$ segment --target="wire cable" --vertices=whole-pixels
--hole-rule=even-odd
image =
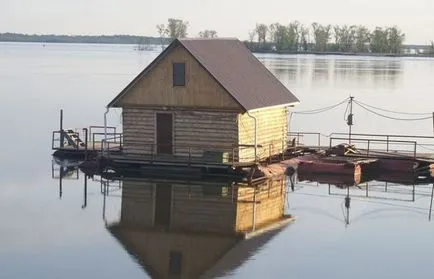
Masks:
[[[347,98],[342,101],[336,104],[329,106],[317,109],[301,111],[296,111],[292,113],[296,114],[315,114],[325,112],[329,110],[333,109],[343,104],[348,101],[349,98]]]
[[[393,113],[397,114],[410,115],[432,115],[432,113],[421,113],[405,112],[401,112],[390,110],[384,109],[374,106],[370,105],[360,101],[357,101],[361,104],[367,107],[385,112]]]
[[[378,116],[389,119],[403,121],[416,121],[432,119],[433,117],[433,116],[417,118],[398,118],[389,116],[376,112],[371,109],[370,109],[363,105],[359,102],[354,100],[354,104],[355,103],[362,108]]]

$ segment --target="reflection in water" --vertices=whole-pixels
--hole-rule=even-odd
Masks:
[[[149,275],[154,278],[190,278],[222,276],[229,273],[244,262],[292,220],[289,216],[285,215],[285,179],[270,181],[254,187],[229,183],[224,184],[216,182],[174,180],[124,179],[122,183],[122,202],[120,220],[111,223],[107,222],[107,228],[119,241],[128,252],[135,257]],[[108,193],[109,183],[105,181],[103,193]]]
[[[297,234],[296,229],[310,223],[316,224],[309,229],[338,221],[345,227],[353,227],[370,220],[380,219],[386,223],[395,217],[406,222],[404,214],[428,215],[430,221],[434,186],[423,184],[404,185],[387,182],[373,181],[366,178],[355,181],[347,177],[307,176],[299,176],[295,172],[294,177],[269,181],[253,187],[228,181],[198,181],[143,178],[125,178],[121,180],[111,180],[95,177],[91,179],[100,182],[103,197],[102,216],[107,230],[137,262],[151,278],[211,278],[239,274],[241,265],[256,260],[256,256],[292,219],[284,213],[288,211],[297,215],[307,210],[316,215],[305,219],[299,224],[294,225],[294,230],[289,235]],[[107,197],[121,197],[120,214],[114,219],[106,217]],[[87,206],[87,181],[90,177],[84,176],[84,195],[83,208]],[[72,167],[63,173],[75,173],[77,168]],[[420,203],[420,199],[427,199],[428,206]],[[351,235],[357,235],[357,231],[349,230]],[[313,232],[303,231],[309,235]],[[250,270],[253,266],[247,264]],[[291,242],[291,238],[284,241]]]
[[[405,210],[422,214],[427,214],[429,222],[431,220],[432,208],[434,189],[434,182],[431,187],[429,184],[415,184],[409,185],[397,184],[392,182],[372,181],[355,184],[348,179],[343,179],[339,180],[335,175],[328,178],[323,176],[318,178],[324,183],[329,183],[327,195],[332,198],[337,199],[337,202],[341,208],[343,222],[347,226],[352,222],[384,211]],[[307,187],[319,188],[323,186],[317,182],[299,182],[295,188],[295,194],[302,192]],[[350,212],[352,207],[353,201],[357,201],[357,211],[364,212],[350,219]],[[429,198],[429,206],[424,207],[420,207],[414,203],[423,198]],[[371,205],[379,205],[388,207],[385,208],[370,210]],[[320,193],[310,193],[309,196],[327,197]],[[329,216],[335,219],[340,219],[339,216]],[[301,179],[307,180],[305,177]],[[309,179],[311,181],[315,179]]]
[[[403,61],[398,58],[353,57],[355,58],[332,56],[316,56],[312,55],[298,56],[277,56],[259,55],[260,61],[275,74],[286,85],[303,83],[303,80],[310,83],[309,79],[314,81],[319,84],[327,83],[331,84],[344,82],[357,83],[374,83],[382,82],[390,84],[398,80],[403,73]]]

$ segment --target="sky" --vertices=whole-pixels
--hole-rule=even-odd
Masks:
[[[361,24],[369,27],[397,25],[406,35],[406,43],[426,44],[434,39],[434,0],[330,0],[326,1],[316,0],[269,0],[265,1],[253,0],[248,1],[232,0],[122,0],[0,0],[0,33],[9,32],[36,34],[62,34],[73,35],[82,34],[89,35],[112,34],[157,35],[156,25],[167,22],[169,17],[182,19],[189,22],[188,32],[190,37],[196,37],[199,31],[206,29],[212,29],[218,32],[219,37],[236,37],[247,40],[249,31],[253,29],[257,23],[270,24],[276,22],[285,24],[290,21],[297,20],[309,26],[313,21],[325,24]]]

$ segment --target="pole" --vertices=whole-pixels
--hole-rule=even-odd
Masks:
[[[434,182],[433,184],[431,196],[430,207],[429,217],[429,221],[431,221],[432,207],[433,202],[434,188]]]
[[[88,157],[88,130],[87,128],[83,128],[83,130],[85,134],[85,161],[87,161]]]
[[[85,175],[84,178],[84,198],[82,208],[83,209],[87,207],[87,175]]]
[[[64,147],[64,143],[63,126],[63,109],[61,109],[60,112],[60,147],[62,148]]]
[[[348,116],[347,123],[349,127],[349,144],[351,144],[351,137],[353,121],[353,101],[354,97],[350,96],[350,112]]]
[[[107,106],[106,111],[104,114],[104,141],[102,145],[102,152],[104,156],[106,152],[107,136],[107,115],[109,112],[109,106],[108,108]]]

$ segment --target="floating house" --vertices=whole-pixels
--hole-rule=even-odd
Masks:
[[[287,130],[288,107],[295,105],[300,101],[237,39],[176,39],[117,96],[108,104],[108,108],[122,108],[123,122],[123,153],[128,154],[163,154],[167,155],[209,158],[221,162],[253,162],[281,152],[286,148],[288,139]]]
[[[267,182],[257,187],[247,187],[231,183],[173,180],[128,179],[123,181],[120,221],[108,224],[107,229],[142,266],[151,278],[212,278],[223,277],[248,260],[252,254],[294,220],[284,213],[285,200],[285,182],[284,178]]]

